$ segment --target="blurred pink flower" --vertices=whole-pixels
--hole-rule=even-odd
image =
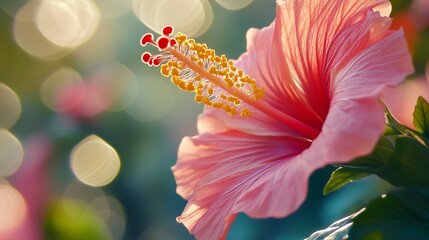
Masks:
[[[391,29],[394,30],[402,29],[404,32],[405,38],[407,42],[409,50],[413,55],[417,49],[417,45],[419,36],[419,32],[416,24],[413,18],[413,12],[411,11],[404,11],[396,14],[395,15],[392,22]]]
[[[50,194],[51,187],[49,183],[47,169],[47,161],[51,152],[52,142],[47,136],[40,134],[36,134],[28,139],[25,143],[24,147],[25,155],[21,168],[13,177],[12,183],[22,195],[26,203],[26,215],[24,221],[14,229],[5,233],[0,233],[0,239],[8,240],[21,239],[41,240],[45,238],[43,230],[44,216],[47,205],[50,198]]]
[[[419,96],[423,97],[427,100],[429,100],[429,78],[427,76],[416,79],[409,80],[399,85],[400,86],[386,88],[383,92],[383,99],[385,103],[389,110],[396,119],[401,123],[415,130],[413,123],[413,114],[416,103]]]
[[[412,17],[413,21],[417,28],[421,30],[428,27],[429,25],[429,0],[413,0],[410,10]]]
[[[111,101],[109,93],[101,84],[90,81],[84,81],[86,82],[77,83],[66,88],[59,92],[56,99],[57,108],[62,109],[66,109],[66,113],[77,119],[90,119],[95,117],[99,115],[105,111],[110,107]]]
[[[413,0],[411,6],[399,12],[395,13],[391,29],[403,29],[409,48],[412,54],[418,54],[417,51],[422,51],[419,48],[420,43],[422,40],[423,31],[429,27],[429,0]]]
[[[251,107],[252,116],[248,118],[231,117],[222,110],[207,107],[198,119],[198,136],[184,138],[179,148],[177,164],[173,168],[178,194],[189,201],[178,221],[184,224],[197,239],[224,239],[231,224],[239,212],[243,212],[254,218],[283,217],[297,210],[306,197],[309,176],[317,169],[331,163],[347,162],[372,150],[384,128],[383,106],[380,101],[380,93],[385,86],[399,84],[413,69],[402,31],[390,31],[391,18],[385,17],[390,11],[390,3],[386,0],[346,0],[342,1],[320,0],[297,0],[293,1],[277,1],[277,16],[273,24],[260,30],[250,29],[247,35],[247,51],[236,61],[236,65],[265,88],[265,103],[276,109],[286,118],[296,119],[305,129],[292,124],[286,124],[276,118]]]

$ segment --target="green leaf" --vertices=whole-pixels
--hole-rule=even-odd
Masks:
[[[373,151],[373,152],[368,155],[361,157],[357,158],[351,162],[340,166],[345,166],[351,169],[367,170],[367,172],[372,173],[377,170],[381,168],[386,162],[394,151],[394,146],[387,137],[381,137],[378,142]]]
[[[378,239],[383,240],[398,239],[417,240],[426,239],[429,235],[429,193],[427,190],[407,189],[394,190],[371,202],[362,213],[356,216],[353,220],[353,225],[349,233],[349,240],[360,239]]]
[[[355,217],[359,215],[362,211],[362,210],[358,212],[348,216],[335,222],[326,228],[315,232],[312,234],[307,238],[304,240],[323,240],[327,239],[334,240],[338,240],[347,239],[348,233],[350,229],[352,226],[352,222]]]
[[[414,130],[400,124],[386,109],[387,126],[386,131],[388,135],[382,136],[371,154],[356,159],[346,164],[336,164],[333,166],[341,167],[333,172],[325,187],[323,192],[325,195],[337,190],[348,183],[358,180],[372,174],[376,174],[394,186],[399,187],[406,187],[429,188],[429,138]],[[425,100],[420,100],[418,105],[422,105],[427,104]],[[429,105],[421,109],[428,107],[427,112],[429,115]],[[395,146],[390,142],[395,140]]]
[[[386,125],[385,130],[383,134],[385,136],[396,135],[398,134],[396,130],[390,126],[388,125]]]
[[[401,124],[396,120],[388,109],[387,107],[385,108],[386,112],[385,115],[386,119],[386,123],[387,129],[389,129],[391,131],[396,131],[397,134],[402,134],[407,135],[408,129],[407,127]]]
[[[361,170],[356,170],[340,167],[341,168],[337,168],[334,172],[333,171],[330,178],[324,188],[323,192],[324,196],[339,189],[345,185],[368,176],[370,175],[370,173],[359,171]]]
[[[395,148],[385,137],[381,138],[375,149],[370,155],[358,158],[349,163],[340,165],[341,170],[335,170],[332,174],[324,190],[324,195],[337,190],[349,182],[355,181],[371,174],[377,175],[394,186],[399,187],[429,188],[429,149],[420,143],[415,139],[410,137],[402,136],[397,138]]]
[[[387,138],[381,137],[379,141],[374,149],[372,153],[366,156],[360,157],[346,164],[336,164],[336,166],[341,166],[332,173],[330,178],[324,188],[323,193],[325,195],[337,190],[347,184],[363,178],[377,172],[381,168],[382,168],[387,160],[393,152],[393,146]]]
[[[429,150],[414,139],[407,137],[397,138],[394,151],[386,162],[384,166],[374,173],[376,174],[396,187],[420,187],[429,188]]]
[[[429,137],[429,105],[427,101],[422,97],[420,96],[417,101],[417,103],[414,110],[413,117],[414,115],[413,123],[418,132],[425,135],[427,137]]]
[[[421,133],[407,127],[398,122],[391,114],[387,108],[386,109],[386,123],[387,127],[385,131],[386,135],[392,135],[393,132],[396,132],[396,135],[400,135],[407,136],[416,140],[421,144],[427,148],[429,148],[429,138],[425,136]]]

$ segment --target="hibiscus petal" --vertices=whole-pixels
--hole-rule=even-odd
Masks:
[[[367,48],[348,62],[346,66],[332,76],[333,86],[333,99],[347,99],[360,98],[377,95],[388,85],[392,86],[398,84],[405,79],[405,76],[413,72],[413,68],[410,56],[406,46],[402,31],[396,31],[391,33],[386,37]]]
[[[210,129],[215,130],[212,128],[218,129],[222,127],[225,127],[229,129],[234,129],[250,134],[262,136],[288,136],[293,137],[302,138],[295,130],[270,117],[270,116],[255,109],[250,108],[252,112],[251,117],[238,117],[236,116],[232,117],[223,111],[219,111],[216,109],[206,107],[201,117],[200,118],[218,119],[217,120],[221,125],[213,125],[213,123],[199,123],[199,130],[201,125],[201,130],[206,129]],[[211,126],[206,125],[210,124]]]
[[[379,138],[380,134],[384,129],[384,114],[383,107],[378,96],[361,99],[333,101],[331,108],[324,125],[321,133],[313,142],[309,149],[303,151],[303,158],[309,165],[321,167],[334,163],[347,162],[357,157],[365,155],[371,152]]]
[[[297,154],[301,152],[311,144],[307,141],[284,137],[263,137],[250,135],[235,131],[229,131],[216,134],[206,133],[193,138],[186,138],[182,141],[179,151],[178,161],[173,170],[178,186],[177,191],[183,197],[189,200],[188,204],[182,215],[178,219],[199,239],[218,239],[225,235],[236,214],[243,211],[253,217],[282,217],[296,210],[305,198],[309,174],[314,170],[312,166],[306,166]]]
[[[297,0],[295,1],[278,1],[277,16],[275,23],[275,37],[281,41],[282,50],[286,58],[286,63],[290,70],[293,81],[295,81],[295,92],[300,93],[301,104],[294,116],[299,117],[299,111],[304,108],[310,109],[314,113],[313,122],[319,118],[320,127],[327,114],[330,104],[330,73],[333,67],[332,63],[333,59],[342,57],[342,53],[337,50],[354,48],[350,53],[355,53],[370,43],[361,37],[366,35],[366,31],[371,31],[367,28],[353,28],[360,31],[354,34],[360,38],[356,39],[351,36],[348,41],[340,41],[341,45],[335,44],[341,36],[348,28],[365,19],[374,8],[384,9],[391,4],[386,0],[355,0],[341,1],[321,0],[317,1]],[[382,17],[377,13],[380,19]],[[308,121],[303,118],[302,121]],[[304,103],[301,99],[305,99]],[[361,47],[356,48],[356,45]]]
[[[407,51],[402,32],[389,32],[390,19],[381,16],[379,12],[389,12],[390,3],[386,0],[346,0],[342,1],[321,0],[315,1],[297,0],[293,1],[278,1],[277,18],[272,25],[261,30],[252,29],[248,33],[247,51],[235,63],[266,89],[265,103],[321,132],[312,142],[297,135],[292,126],[287,126],[253,108],[251,118],[235,118],[215,109],[206,108],[200,117],[198,127],[200,135],[184,139],[179,148],[178,161],[173,171],[178,186],[176,192],[189,201],[183,213],[178,219],[199,239],[223,239],[238,212],[243,212],[253,217],[282,217],[296,210],[305,198],[309,176],[314,170],[332,163],[346,162],[370,152],[373,148],[384,128],[384,110],[379,98],[380,91],[387,85],[395,85],[412,71],[411,60]]]
[[[230,129],[223,121],[219,121],[213,114],[214,112],[210,111],[210,113],[208,113],[208,109],[204,111],[205,113],[199,115],[198,118],[197,125],[198,133],[201,134],[209,132],[209,133],[213,133],[222,132]],[[222,113],[224,113],[223,110]]]
[[[290,74],[285,64],[285,57],[281,50],[281,46],[276,46],[282,42],[273,42],[273,25],[260,30],[254,29],[250,29],[247,34],[248,46],[248,53],[242,55],[236,63],[237,67],[243,69],[262,86],[265,88],[265,96],[264,101],[273,107],[287,114],[297,112],[301,119],[312,120],[314,115],[307,107],[301,108],[302,103],[306,99],[299,99],[297,94],[284,92],[295,89],[289,85],[295,82],[288,78]],[[210,115],[219,119],[227,126],[247,133],[264,136],[270,135],[271,136],[299,136],[294,129],[275,120],[269,116],[249,106],[253,115],[249,118],[241,118],[237,117],[233,118],[224,113],[211,108],[205,108],[204,114]],[[321,126],[321,119],[317,119],[315,125]],[[288,97],[293,95],[294,97]]]
[[[314,128],[321,128],[328,112],[333,93],[341,80],[337,75],[346,73],[353,74],[358,71],[362,75],[372,73],[376,70],[386,73],[395,72],[380,80],[379,76],[369,75],[368,81],[372,81],[373,85],[365,84],[373,89],[380,89],[371,94],[378,94],[385,84],[386,77],[396,76],[389,83],[397,83],[413,70],[405,42],[402,38],[402,33],[396,33],[393,46],[386,48],[388,40],[382,39],[392,37],[386,36],[391,20],[385,17],[381,17],[379,12],[372,12],[375,10],[387,13],[391,7],[389,2],[385,0],[315,1],[304,1],[278,1],[277,16],[276,21],[270,26],[260,30],[252,29],[247,32],[247,52],[237,60],[236,65],[258,81],[266,90],[266,96],[264,100],[271,106]],[[223,121],[227,126],[245,132],[258,135],[286,135],[293,136],[297,133],[290,127],[281,124],[257,110],[252,110],[253,115],[251,119],[243,119],[239,118],[231,119],[225,114],[219,113],[215,110],[205,110]],[[379,61],[367,69],[365,64],[361,64],[362,68],[358,68],[348,63],[360,57],[366,61],[371,58],[372,62]],[[384,56],[379,53],[386,54],[388,50],[395,50]],[[361,85],[359,80],[354,85]],[[345,70],[354,71],[350,73]]]
[[[284,102],[290,102],[290,99],[282,99],[281,96],[285,96],[282,91],[288,91],[287,82],[284,77],[290,76],[288,72],[283,72],[288,69],[280,66],[276,67],[272,66],[284,64],[282,53],[278,51],[272,51],[280,48],[280,45],[273,49],[271,41],[273,34],[273,28],[272,26],[261,29],[263,30],[250,29],[247,34],[248,50],[251,49],[248,54],[244,54],[236,62],[236,66],[241,69],[245,69],[246,74],[249,74],[252,78],[256,79],[258,84],[265,88],[266,96],[263,100],[270,105],[278,109],[282,109]],[[248,118],[232,117],[221,111],[211,108],[204,108],[204,114],[209,115],[218,119],[228,127],[252,134],[265,136],[263,135],[279,136],[286,135],[293,136],[297,135],[294,130],[278,121],[274,121],[271,117],[249,106],[246,106],[252,111],[252,116]],[[276,61],[270,61],[274,56]],[[272,54],[281,54],[277,57]]]

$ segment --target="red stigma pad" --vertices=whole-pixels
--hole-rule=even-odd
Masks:
[[[170,40],[166,37],[159,37],[157,41],[157,43],[158,47],[162,50],[168,47],[169,46]]]
[[[155,56],[153,59],[153,65],[155,66],[159,66],[162,60],[162,57],[158,55],[159,56]]]
[[[147,33],[143,35],[141,39],[141,45],[144,46],[148,43],[154,43],[153,39],[153,35],[151,33]]]
[[[141,58],[143,62],[147,63],[150,59],[151,58],[151,54],[147,52],[146,52],[144,53],[143,53]]]
[[[173,30],[173,27],[171,26],[165,26],[162,31],[165,36],[170,36],[168,35],[172,34]]]
[[[170,39],[170,46],[172,47],[176,45],[177,43],[178,42],[174,39]]]

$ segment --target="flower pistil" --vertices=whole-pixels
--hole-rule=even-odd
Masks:
[[[171,78],[172,83],[182,90],[191,92],[195,92],[194,100],[207,106],[214,108],[222,109],[229,114],[234,116],[238,114],[242,117],[247,117],[251,116],[253,108],[271,116],[289,126],[291,126],[307,138],[312,139],[319,134],[317,130],[288,115],[281,112],[264,102],[265,92],[264,88],[257,85],[257,81],[246,74],[241,70],[237,68],[232,60],[228,60],[225,55],[218,56],[213,49],[208,48],[206,44],[201,44],[181,33],[172,36],[173,29],[170,25],[163,28],[163,35],[154,40],[154,36],[150,33],[144,34],[141,39],[141,45],[145,46],[148,44],[155,46],[161,52],[155,56],[148,52],[144,52],[141,57],[142,62],[150,66],[160,66],[161,75]]]

